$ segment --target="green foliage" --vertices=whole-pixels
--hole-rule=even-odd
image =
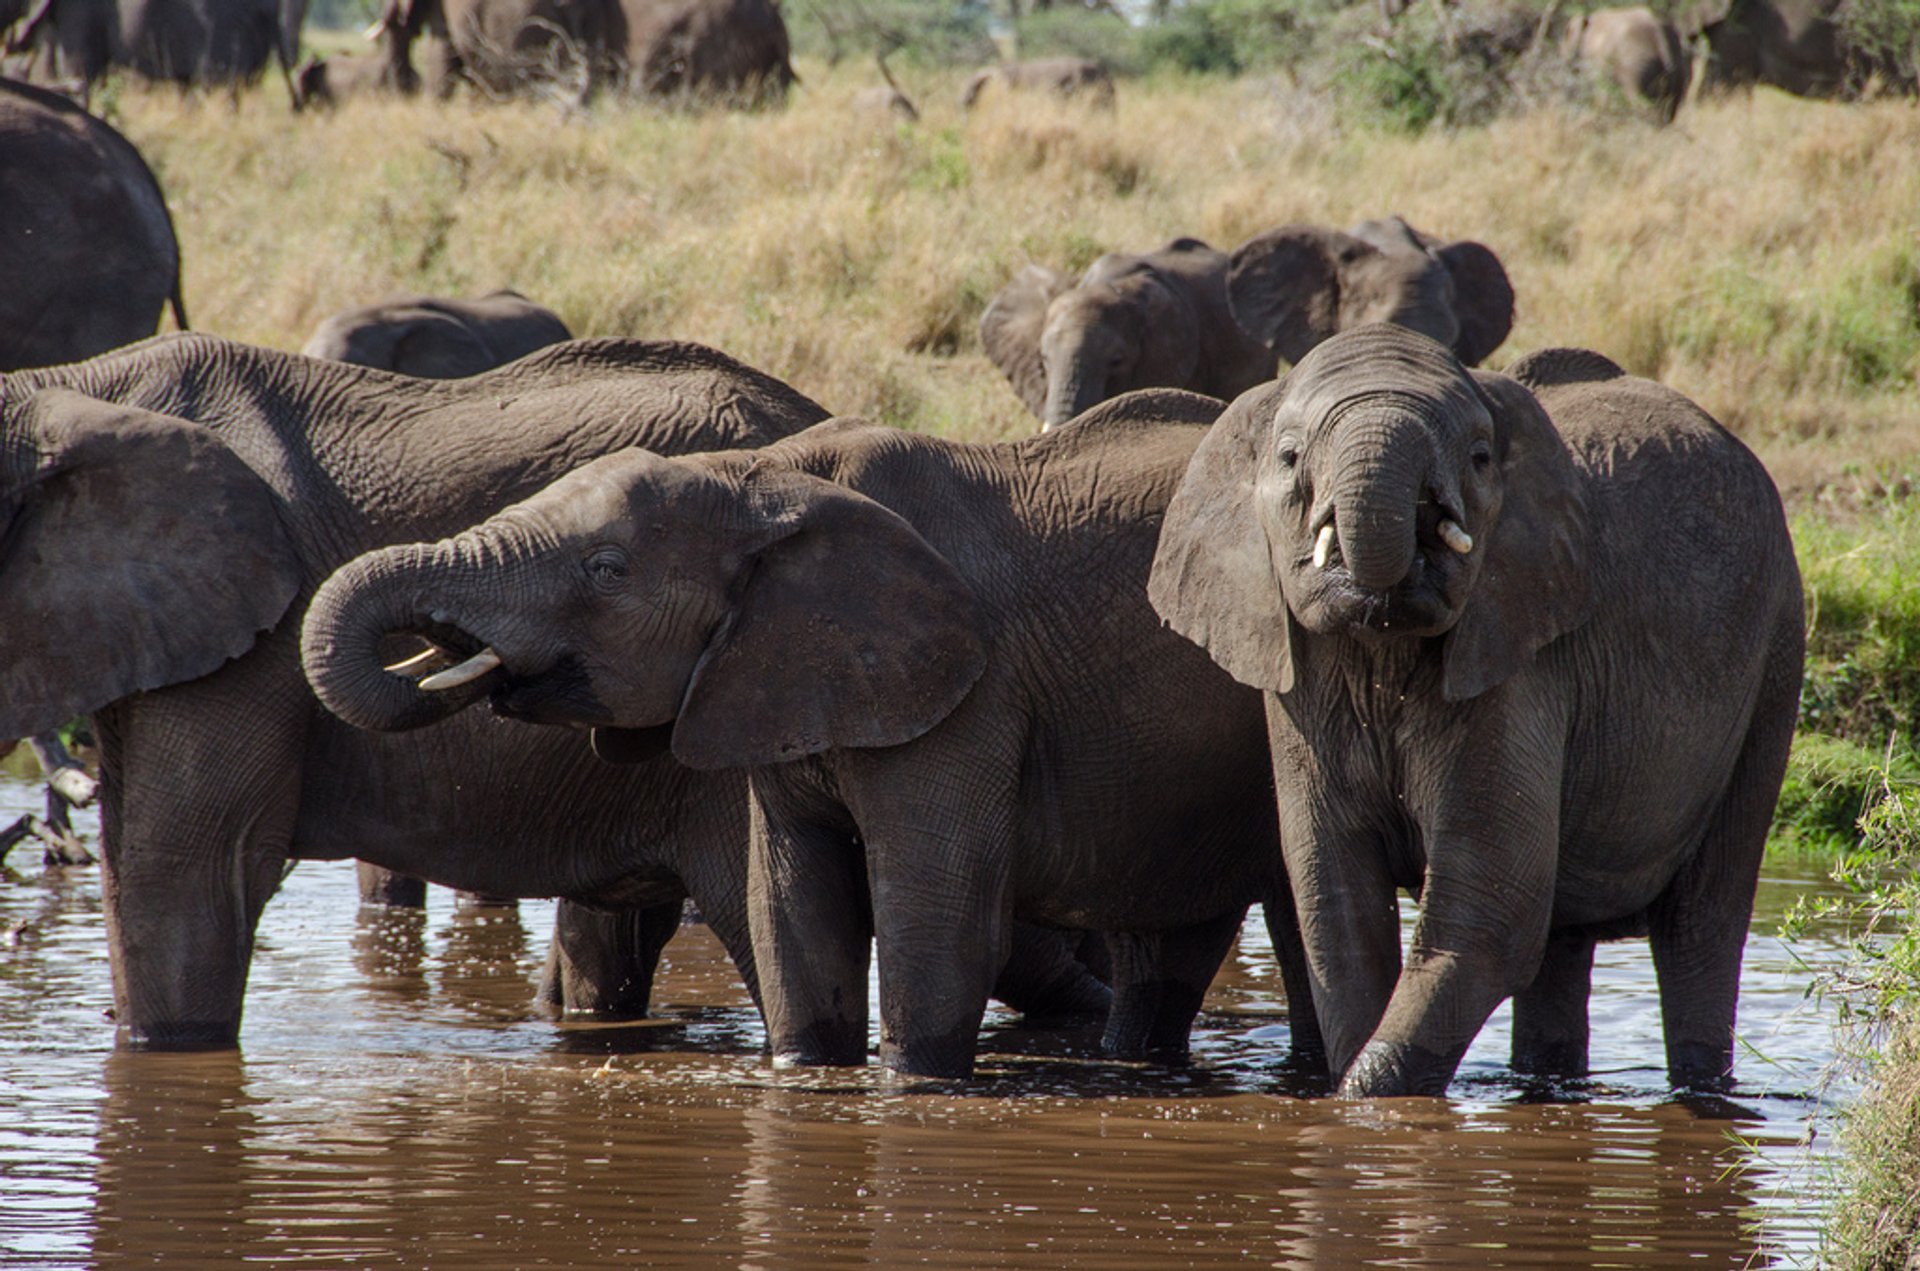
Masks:
[[[994,61],[997,53],[988,33],[990,10],[982,0],[965,0],[961,3],[930,3],[926,0],[788,0],[781,8],[795,53],[834,61],[885,54],[922,67],[970,67]]]
[[[306,19],[307,26],[320,29],[341,30],[359,29],[365,26],[378,15],[379,5],[373,0],[309,0]]]
[[[1920,506],[1907,499],[1879,499],[1844,520],[1801,516],[1794,527],[1807,601],[1809,640],[1807,677],[1802,696],[1802,727],[1870,746],[1882,745],[1891,733],[1910,740],[1920,735]]]
[[[1557,55],[1534,48],[1538,16],[1523,7],[1501,5],[1451,10],[1439,5],[1419,5],[1402,14],[1385,37],[1364,32],[1340,42],[1335,78],[1350,106],[1363,118],[1391,130],[1419,133],[1436,124],[1454,127],[1481,125],[1531,98],[1531,82],[1545,65],[1557,62]]]
[[[1857,849],[1861,841],[1860,821],[1884,797],[1889,777],[1907,786],[1920,781],[1920,769],[1910,751],[1876,752],[1846,740],[1810,732],[1796,737],[1776,809],[1770,850],[1788,849],[1839,857]]]
[[[1825,1232],[1824,1264],[1834,1271],[1902,1271],[1920,1264],[1920,1175],[1920,1015],[1910,1014],[1888,1029],[1884,1054],[1876,1068],[1876,1080],[1864,1095],[1844,1112],[1840,1172],[1844,1191]]]
[[[1289,3],[1284,0],[1200,0],[1172,9],[1165,18],[1147,28],[1141,38],[1142,57],[1149,65],[1199,73],[1235,74],[1248,71],[1274,69],[1296,70],[1315,49],[1326,19],[1324,7],[1310,3]]]
[[[1910,84],[1920,77],[1920,0],[1841,0],[1835,16],[1849,43],[1863,55],[1871,65]]]
[[[1076,4],[1034,11],[1014,24],[1018,50],[1022,58],[1068,55],[1096,59],[1118,74],[1137,74],[1146,69],[1140,29],[1131,25],[1111,10],[1094,10]]]

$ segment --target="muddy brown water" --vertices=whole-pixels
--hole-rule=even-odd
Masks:
[[[1489,1024],[1446,1099],[1341,1103],[1290,1089],[1279,979],[1259,923],[1250,923],[1196,1027],[1193,1065],[1180,1071],[1102,1062],[1090,1036],[1027,1033],[992,1015],[982,1077],[971,1083],[895,1084],[873,1070],[773,1071],[762,1060],[759,1022],[710,933],[690,925],[671,942],[657,995],[663,1018],[637,1027],[560,1027],[529,1009],[552,906],[463,911],[436,888],[427,914],[358,910],[350,864],[306,864],[294,871],[264,917],[238,1054],[115,1054],[97,871],[45,871],[23,846],[0,882],[0,1265],[40,1267],[744,1267],[1154,1268],[1196,1266],[1746,1267],[1812,1262],[1832,1108],[1847,1093],[1824,1080],[1834,1047],[1830,1016],[1804,993],[1810,970],[1838,957],[1838,933],[1822,931],[1787,948],[1771,934],[1794,897],[1827,887],[1814,873],[1767,872],[1744,974],[1738,1097],[1721,1103],[1678,1103],[1665,1088],[1650,964],[1643,942],[1603,947],[1595,973],[1593,1081],[1542,1095],[1505,1071],[1506,1012]],[[0,825],[40,801],[37,789],[0,777]]]

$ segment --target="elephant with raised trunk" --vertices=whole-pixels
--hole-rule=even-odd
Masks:
[[[1469,366],[1480,362],[1504,341],[1512,326],[1514,294],[1504,269],[1491,249],[1472,241],[1446,242],[1413,228],[1399,215],[1360,223],[1347,233],[1301,223],[1262,233],[1234,250],[1227,283],[1232,313],[1243,328],[1289,363],[1296,363],[1314,347],[1339,332],[1371,322],[1391,322],[1438,340]]]
[[[512,290],[500,290],[472,299],[406,296],[343,311],[322,321],[301,351],[306,355],[430,378],[453,378],[483,373],[548,346],[573,338],[559,316]]]
[[[1239,398],[1202,442],[1168,511],[1148,592],[1158,611],[1241,681],[1265,690],[1285,850],[1331,1068],[1346,1095],[1441,1094],[1480,1027],[1503,998],[1514,998],[1513,1065],[1526,1073],[1585,1074],[1591,961],[1596,940],[1645,933],[1653,946],[1671,1079],[1707,1091],[1730,1083],[1739,969],[1761,857],[1796,718],[1804,642],[1801,587],[1778,493],[1755,456],[1690,401],[1590,353],[1558,349],[1522,358],[1508,375],[1469,371],[1436,341],[1380,324],[1334,336],[1278,382]],[[1419,918],[1403,959],[1395,889],[1419,896]]]
[[[1228,400],[1275,374],[1275,355],[1237,324],[1229,307],[1226,282],[1230,258],[1196,239],[1181,238],[1147,255],[1109,253],[1096,260],[1077,282],[1041,265],[1028,265],[991,302],[979,323],[983,347],[1046,429],[1057,426],[1112,397],[1147,387],[1181,388]]]
[[[177,324],[187,326],[180,288],[180,256],[172,222],[161,188],[139,153],[124,137],[65,98],[29,85],[0,79],[0,281],[0,371],[78,361],[151,335],[169,303]]]
[[[866,1061],[869,945],[877,941],[882,1063],[913,1075],[969,1074],[987,995],[1018,919],[1111,933],[1113,1002],[1105,1041],[1117,1053],[1184,1052],[1189,1026],[1250,902],[1265,900],[1296,1012],[1296,1049],[1316,1049],[1280,862],[1261,700],[1160,624],[1143,594],[1163,507],[1220,402],[1158,390],[1112,401],[1067,428],[999,447],[957,444],[855,420],[834,420],[762,450],[670,458],[635,451],[596,461],[453,538],[374,551],[336,572],[315,597],[303,631],[304,666],[322,702],[353,724],[385,730],[427,724],[482,698],[511,718],[591,729],[602,757],[748,773],[753,806],[748,918],[775,1060],[853,1065]],[[418,681],[393,673],[386,650],[404,636],[457,666]]]

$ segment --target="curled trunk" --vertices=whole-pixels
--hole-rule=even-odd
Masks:
[[[1416,548],[1417,505],[1430,464],[1431,450],[1421,421],[1390,412],[1374,412],[1348,422],[1334,468],[1333,500],[1336,529],[1342,557],[1356,586],[1382,592],[1397,585],[1410,574]]]

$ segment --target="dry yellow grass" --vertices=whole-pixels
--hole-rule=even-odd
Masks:
[[[460,293],[511,285],[556,308],[578,333],[682,337],[713,344],[788,380],[835,410],[975,439],[1026,432],[1033,425],[980,351],[974,325],[988,297],[1025,260],[1077,268],[1105,249],[1140,250],[1185,233],[1225,246],[1289,220],[1345,224],[1394,210],[1435,233],[1482,239],[1502,254],[1520,295],[1517,327],[1494,364],[1549,344],[1588,345],[1694,396],[1758,447],[1786,485],[1803,489],[1856,468],[1885,477],[1920,448],[1920,111],[1910,102],[1831,106],[1765,93],[1685,110],[1674,129],[1588,112],[1543,111],[1480,131],[1415,138],[1339,128],[1328,106],[1269,81],[1165,80],[1123,84],[1118,110],[1108,115],[1038,99],[993,102],[969,119],[957,107],[958,76],[906,77],[926,119],[916,128],[850,112],[850,97],[874,78],[870,68],[802,65],[804,84],[784,112],[680,115],[608,101],[575,118],[537,104],[355,102],[330,115],[294,117],[272,81],[240,103],[124,88],[111,97],[112,116],[152,159],[169,192],[184,248],[187,302],[196,326],[249,341],[295,348],[324,314],[401,289]]]

